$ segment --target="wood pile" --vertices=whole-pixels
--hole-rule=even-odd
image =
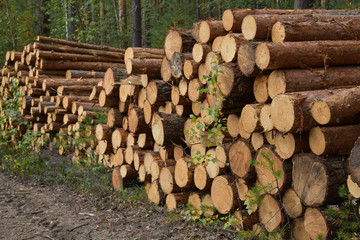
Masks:
[[[330,237],[335,233],[327,221],[321,206],[339,203],[338,188],[346,183],[355,199],[360,196],[359,141],[354,145],[360,134],[359,108],[360,84],[359,60],[360,56],[360,30],[357,26],[360,19],[357,11],[331,10],[275,10],[231,9],[225,11],[222,20],[206,20],[195,23],[192,30],[172,29],[165,36],[164,49],[130,48],[126,50],[41,37],[33,44],[26,46],[23,53],[9,53],[2,74],[1,94],[9,92],[9,78],[17,75],[23,96],[23,116],[33,125],[33,129],[46,133],[49,138],[59,133],[55,141],[73,141],[84,137],[90,139],[74,150],[74,161],[81,161],[81,156],[94,150],[100,162],[113,169],[113,188],[121,189],[124,180],[136,178],[145,184],[149,200],[156,204],[165,204],[171,211],[186,203],[207,216],[212,216],[217,211],[222,214],[230,213],[239,220],[242,228],[255,230],[260,228],[269,232],[280,230],[287,216],[292,220],[294,239],[316,239],[319,234]],[[203,126],[213,124],[214,120],[208,109],[219,106],[227,122],[227,130],[212,137]],[[254,203],[253,186],[261,187],[262,205]],[[83,131],[80,123],[87,117],[93,122]],[[215,84],[209,86],[205,77],[217,74]],[[71,150],[69,145],[63,144],[58,147],[61,154]],[[107,112],[107,121],[99,123],[99,112]],[[248,214],[245,203],[251,203],[252,215]],[[197,117],[202,129],[191,119],[191,114]],[[210,89],[209,95],[199,89]],[[345,162],[352,149],[349,164]]]

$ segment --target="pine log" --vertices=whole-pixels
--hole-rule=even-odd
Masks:
[[[269,76],[265,74],[260,74],[254,79],[253,91],[256,101],[260,103],[265,103],[269,100],[268,85]]]
[[[187,106],[191,105],[191,101],[190,99],[180,95],[180,91],[178,86],[173,85],[171,91],[171,100],[174,105],[187,105]]]
[[[257,175],[257,182],[264,187],[264,190],[270,194],[276,194],[285,190],[288,188],[291,182],[291,161],[285,161],[283,162],[281,158],[276,154],[274,150],[267,146],[264,146],[258,150],[255,158],[256,162],[255,168]]]
[[[151,172],[151,166],[152,162],[161,160],[160,154],[157,152],[149,152],[149,151],[145,153],[144,158],[144,167],[147,174],[150,174]]]
[[[244,39],[243,34],[239,33],[230,33],[223,37],[221,48],[221,56],[225,63],[231,62],[234,60],[236,60],[237,54],[240,44],[240,42]]]
[[[223,176],[219,176],[214,179],[211,188],[211,198],[215,208],[217,209],[219,213],[223,214],[227,214],[231,212],[238,207],[239,202],[238,201],[236,195],[236,191],[233,184],[234,179],[232,176],[228,175],[221,175]]]
[[[292,228],[292,232],[293,236],[295,239],[304,240],[311,240],[310,235],[306,232],[304,224],[304,219],[303,217],[301,218],[294,219]]]
[[[106,95],[111,95],[116,85],[114,84],[121,82],[121,80],[126,78],[127,76],[126,70],[122,68],[114,67],[112,68],[108,68],[105,73],[103,83],[103,87],[106,93]]]
[[[192,163],[189,168],[188,166],[188,162],[187,161],[191,159],[182,158],[177,161],[175,167],[174,178],[177,186],[178,186],[181,188],[190,188],[194,186],[194,179],[193,175],[195,166]]]
[[[320,124],[335,125],[342,125],[354,123],[358,123],[357,119],[360,113],[359,103],[360,99],[360,87],[355,87],[355,88],[339,90],[333,94],[317,100],[312,103],[311,108],[311,113],[316,122]]]
[[[142,133],[138,135],[138,140],[137,145],[138,143],[139,148],[148,149],[149,149],[154,145],[154,141],[151,134],[149,133]]]
[[[130,47],[126,49],[124,57],[124,62],[126,63],[128,59],[145,59],[149,58],[154,59],[161,59],[164,57],[165,53],[164,49],[143,48],[140,47]]]
[[[113,188],[115,191],[119,191],[122,190],[123,186],[123,180],[120,173],[120,167],[115,167],[112,172],[112,184]]]
[[[172,167],[165,167],[161,169],[159,177],[159,182],[162,190],[167,194],[178,192],[180,189],[176,184],[174,180],[175,167],[174,166]]]
[[[162,146],[167,145],[173,142],[176,143],[180,143],[183,136],[183,132],[178,130],[183,128],[184,124],[187,119],[182,117],[179,117],[175,114],[171,114],[155,113],[153,116],[151,126],[152,134],[154,139],[156,143]]]
[[[175,210],[181,206],[186,204],[188,201],[188,199],[190,192],[181,192],[179,193],[171,193],[166,196],[166,200],[165,202],[169,211],[171,211]]]
[[[323,16],[315,16],[310,19],[301,19],[281,20],[275,23],[272,27],[271,36],[273,42],[298,41],[330,40],[360,40],[360,28],[358,27],[360,23],[360,19],[356,18],[352,18],[353,16],[338,16],[326,16],[326,20]]]
[[[98,153],[99,155],[104,154],[108,154],[112,152],[112,146],[111,141],[102,140],[98,142]]]
[[[62,53],[51,51],[36,50],[36,58],[46,59],[53,60],[58,60],[75,61],[96,62],[111,62],[115,63],[116,62],[120,63],[124,63],[124,60],[121,58],[116,58],[99,56],[89,55],[80,54],[72,53]]]
[[[262,203],[259,208],[259,218],[260,222],[265,228],[268,232],[272,232],[279,229],[281,224],[284,220],[284,217],[281,210],[281,206],[279,202],[274,196],[268,194],[263,197],[262,202]]]
[[[218,20],[210,20],[208,21],[201,21],[199,29],[199,39],[198,39],[200,43],[204,43],[211,42],[218,36],[223,36],[227,34],[226,30],[223,27],[222,21]]]
[[[239,135],[239,131],[238,127],[239,117],[235,114],[230,114],[227,118],[227,129],[231,137],[235,138],[236,137]]]
[[[264,137],[262,133],[260,132],[253,132],[251,135],[251,144],[255,151],[257,151],[259,148],[263,146],[264,142]]]
[[[108,126],[109,125],[102,124],[98,124],[96,127],[95,135],[96,139],[101,140],[106,140],[110,142],[111,142],[112,135],[113,129]]]
[[[260,72],[256,64],[255,58],[256,48],[261,42],[256,42],[244,40],[242,40],[239,44],[239,46],[237,54],[237,63],[242,73],[247,77],[255,75]]]
[[[271,104],[271,118],[275,128],[281,132],[298,132],[310,130],[312,128],[317,125],[316,121],[312,117],[310,108],[312,103],[318,99],[331,95],[332,91],[322,90],[317,91],[300,92],[285,94],[281,94],[276,96],[273,100]]]
[[[304,227],[307,233],[310,237],[312,239],[319,239],[319,238],[323,239],[327,239],[327,236],[329,232],[329,229],[324,215],[319,209],[313,208],[307,208],[304,215]]]
[[[355,143],[357,139],[360,134],[360,125],[359,124],[355,125],[351,125],[332,127],[315,127],[310,131],[309,138],[309,142],[310,148],[313,153],[317,155],[330,155],[334,154],[341,155],[341,154],[345,155],[349,154]]]
[[[118,110],[114,108],[112,108],[108,111],[107,118],[107,125],[111,128],[117,127],[121,127],[122,125],[123,114]]]
[[[191,50],[194,44],[195,44],[195,40],[193,38],[190,30],[180,29],[174,28],[168,31],[164,41],[164,46],[165,54],[167,59],[170,60],[174,52],[185,53],[191,52]]]
[[[145,153],[144,151],[136,150],[135,149],[134,154],[133,164],[136,171],[139,171],[140,165],[143,165],[144,163],[144,159]]]
[[[204,190],[202,191],[209,190],[211,187],[212,179],[210,178],[209,177],[205,167],[203,165],[199,165],[195,167],[194,172],[194,183],[196,187],[200,190]]]
[[[94,86],[91,93],[90,92],[89,100],[91,100],[98,99],[98,98],[100,94],[103,89],[103,87],[101,86]]]
[[[330,66],[345,65],[353,65],[360,64],[360,47],[358,41],[310,41],[306,42],[296,42],[274,43],[263,43],[257,46],[255,54],[255,60],[258,67],[263,70],[268,69],[291,68],[301,68]]]
[[[304,209],[303,207],[300,199],[296,193],[292,188],[289,188],[285,193],[282,199],[285,211],[290,218],[296,218],[300,217],[303,213]]]
[[[274,127],[273,122],[271,118],[271,106],[270,104],[266,104],[261,108],[260,115],[260,124],[264,130],[265,132],[269,132],[269,131],[273,130]]]
[[[70,86],[64,85],[66,86],[59,86],[56,91],[59,96],[71,95],[82,96],[89,96],[92,91],[93,87],[92,85],[80,86]]]
[[[65,70],[69,69],[82,70],[90,70],[101,71],[105,71],[109,68],[114,67],[125,68],[125,65],[120,63],[104,62],[95,62],[65,61],[59,60],[55,61],[55,60],[42,59],[41,58],[39,67],[42,69],[49,70],[47,69],[56,70]]]
[[[118,107],[119,103],[119,97],[117,96],[107,96],[105,90],[101,90],[101,91],[98,98],[99,100],[99,106],[102,107]],[[93,88],[92,91],[93,93]]]
[[[192,56],[194,60],[196,63],[200,63],[204,62],[206,57],[209,52],[211,52],[211,47],[207,44],[195,43],[192,50]]]
[[[170,63],[170,67],[172,75],[175,79],[181,79],[183,76],[183,67],[185,60],[191,60],[192,58],[190,53],[183,53],[175,52],[172,56]]]
[[[331,157],[324,159],[311,154],[298,154],[293,159],[293,169],[292,173],[293,185],[293,189],[300,198],[302,203],[306,206],[316,207],[321,205],[334,203],[339,200],[338,190],[341,185],[345,183],[347,176],[345,165],[341,157]]]
[[[190,100],[194,102],[197,101],[201,101],[205,99],[206,95],[207,94],[201,93],[200,94],[200,90],[203,86],[199,79],[196,78],[189,81],[188,90],[188,96]]]
[[[166,57],[164,57],[161,64],[161,68],[160,70],[161,76],[164,82],[169,82],[172,78],[171,70],[170,65],[170,63],[171,57],[169,61]]]
[[[123,129],[119,128],[117,128],[112,132],[111,139],[112,144],[113,148],[113,149],[117,149],[121,147],[126,147],[128,132]]]
[[[251,133],[249,133],[246,131],[245,130],[243,124],[242,119],[240,116],[238,123],[239,135],[244,139],[250,139],[251,135]]]
[[[260,123],[260,114],[261,110],[264,105],[262,104],[247,104],[242,110],[241,115],[240,117],[243,124],[243,129],[249,133],[251,133],[255,131],[261,131],[264,129],[263,128]]]
[[[254,156],[254,151],[252,148],[246,141],[240,139],[238,140],[232,144],[229,150],[229,159],[230,167],[235,176],[240,177],[245,179],[252,176],[252,168],[250,162],[251,158],[252,160]]]
[[[81,78],[103,78],[105,74],[105,72],[101,71],[96,71],[90,70],[92,71],[78,70],[67,70],[65,74],[66,79]]]
[[[160,188],[158,180],[156,180],[151,183],[149,188],[147,194],[149,201],[155,204],[155,205],[159,205],[165,202],[165,196],[164,192]]]
[[[125,164],[120,167],[120,173],[122,177],[123,178],[130,179],[134,179],[138,177],[138,172],[130,165]]]
[[[153,161],[150,166],[150,175],[153,177],[151,178],[155,180],[159,179],[160,172],[162,168],[167,167],[175,166],[176,162],[176,161],[172,159],[168,159],[165,161],[166,160],[161,160]]]
[[[147,87],[146,88],[146,97],[150,104],[155,105],[153,104],[161,105],[165,103],[165,101],[167,101],[171,100],[171,85],[165,82],[159,80],[157,81],[153,81],[149,82]]]
[[[282,93],[304,91],[324,89],[333,88],[338,88],[350,86],[355,86],[360,84],[359,78],[360,74],[360,70],[356,67],[335,67],[323,69],[300,69],[278,70],[273,71],[270,75],[268,81],[268,89],[270,97],[273,98],[277,95]]]
[[[210,77],[210,70],[206,67],[205,63],[203,63],[199,65],[198,72],[198,78],[202,84],[206,84],[208,77],[209,75]]]
[[[193,60],[187,60],[189,59],[185,60],[183,70],[185,78],[189,80],[196,78],[198,75],[198,69],[201,63],[197,63]],[[183,79],[179,81],[187,82],[187,81]],[[180,82],[179,85],[180,87]]]
[[[129,112],[128,119],[129,117],[129,128],[130,132],[135,133],[143,132],[147,130],[148,128],[148,126],[145,121],[144,114],[143,110],[138,108],[132,108]]]
[[[275,136],[274,143],[274,144],[276,148],[275,150],[278,155],[283,159],[287,159],[291,158],[294,154],[299,153],[309,152],[310,148],[309,143],[309,135],[307,132],[303,132],[298,134],[286,133],[284,134],[277,132]]]
[[[92,49],[100,50],[111,51],[116,52],[123,53],[126,51],[123,49],[115,48],[104,46],[91,44],[83,43],[78,42],[52,38],[43,36],[37,36],[37,41],[41,43],[50,43],[55,44],[64,45],[81,48]]]

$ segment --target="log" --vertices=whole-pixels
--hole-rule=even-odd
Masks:
[[[189,80],[196,78],[198,75],[198,69],[201,63],[197,63],[193,60],[185,60],[183,70],[185,78]],[[180,83],[183,82],[183,84],[188,82],[187,81],[183,79],[179,81],[179,86],[180,88]]]
[[[256,65],[263,70],[268,69],[291,68],[300,68],[319,67],[328,66],[351,65],[355,65],[360,63],[360,47],[358,41],[310,41],[306,42],[295,42],[273,43],[263,43],[257,46],[255,54]]]
[[[112,146],[111,141],[102,140],[98,142],[98,153],[99,155],[104,154],[108,154],[112,152]]]
[[[283,134],[278,132],[275,136],[274,143],[274,144],[276,148],[275,150],[278,155],[283,159],[287,159],[291,158],[294,154],[299,153],[309,152],[310,149],[309,144],[309,135],[307,132],[303,132],[298,134],[287,133]]]
[[[113,129],[108,126],[108,125],[103,124],[99,124],[96,126],[95,135],[96,139],[100,141],[101,140],[106,140],[110,142],[111,142],[112,137]]]
[[[127,76],[126,70],[122,68],[115,67],[111,68],[108,68],[105,73],[103,80],[103,87],[105,91],[106,95],[111,95],[114,89],[117,89],[115,84],[116,84],[122,81],[121,80],[126,78]]]
[[[128,116],[129,122],[129,131],[133,133],[136,133],[149,131],[148,126],[148,124],[146,123],[143,110],[138,108],[132,108],[129,112]]]
[[[204,191],[209,190],[211,187],[212,179],[210,178],[209,177],[205,167],[203,165],[199,165],[195,167],[194,172],[194,183],[197,188]]]
[[[332,67],[324,69],[300,69],[278,70],[273,71],[270,75],[268,81],[268,88],[269,96],[273,99],[276,95],[284,93],[293,92],[315,90],[337,88],[341,88],[355,86],[360,84],[359,78],[360,74],[360,70],[356,67],[347,66],[345,67]]]
[[[60,79],[41,79],[43,80],[41,85],[40,86],[42,87],[43,91],[57,89],[58,87],[66,85],[71,86],[80,86],[78,85],[85,86],[91,86],[91,88],[96,85],[102,80],[100,79],[83,79],[71,80],[67,80],[64,78]],[[38,83],[38,81],[36,84],[37,87]]]
[[[179,191],[180,189],[176,184],[174,180],[174,177],[175,167],[165,167],[161,169],[159,177],[159,181],[161,188],[164,192],[164,193],[169,194],[174,193]]]
[[[165,53],[164,49],[143,48],[140,47],[128,47],[125,52],[124,58],[124,62],[126,63],[128,59],[145,59],[149,58],[154,59],[161,59],[164,57]]]
[[[170,63],[171,57],[169,61],[166,57],[164,57],[161,64],[161,68],[160,70],[161,76],[164,82],[169,82],[172,78],[171,70],[170,65]]]
[[[120,173],[122,177],[123,178],[130,179],[134,179],[138,177],[138,172],[130,165],[125,164],[120,167]]]
[[[171,100],[171,85],[165,82],[158,80],[160,81],[153,81],[149,82],[147,87],[146,88],[146,97],[150,104],[153,105],[155,104],[160,105],[164,104],[166,100],[167,101]]]
[[[229,151],[229,159],[230,167],[234,175],[238,177],[246,179],[247,178],[251,177],[253,170],[252,172],[252,167],[249,160],[253,159],[254,155],[254,151],[250,145],[246,141],[239,139],[230,146]]]
[[[325,217],[322,212],[318,209],[314,208],[307,208],[304,215],[304,227],[307,233],[310,237],[312,239],[319,239],[319,238],[323,239],[327,239],[327,234],[328,236],[329,229],[327,225]]]
[[[124,129],[118,128],[112,132],[111,139],[112,144],[113,148],[113,149],[117,149],[122,147],[126,147],[126,145],[127,141],[126,141],[128,134]]]
[[[355,199],[360,198],[360,186],[353,181],[351,177],[351,175],[348,175],[347,181],[346,184],[347,182],[347,187],[350,193]]]
[[[306,232],[304,224],[304,219],[303,217],[301,218],[294,219],[293,223],[292,232],[293,236],[295,239],[304,240],[311,240],[311,239],[308,233]]]
[[[166,200],[165,202],[169,211],[171,211],[175,210],[181,206],[186,204],[188,201],[188,199],[190,192],[182,192],[180,193],[171,193],[166,196]]]
[[[253,132],[251,135],[251,144],[255,151],[257,151],[259,148],[263,146],[264,142],[264,137],[262,133],[260,132]]]
[[[270,194],[274,195],[287,189],[291,182],[291,161],[283,161],[270,147],[264,146],[258,150],[255,159],[256,163],[255,166],[255,170],[257,174],[257,182],[262,186],[264,186],[264,190]]]
[[[200,90],[203,86],[199,79],[196,78],[189,81],[188,90],[188,96],[190,100],[194,102],[197,101],[201,101],[205,99],[206,95],[207,94],[201,93],[200,94]]]
[[[302,203],[306,206],[317,207],[326,204],[330,204],[339,201],[338,190],[341,185],[345,183],[347,176],[345,165],[341,157],[334,156],[324,159],[311,154],[298,154],[293,159],[293,169],[292,173],[293,185],[293,189],[300,198]]]
[[[191,105],[191,100],[188,98],[180,95],[180,91],[178,86],[173,85],[171,91],[171,100],[174,105],[184,105],[188,106]]]
[[[109,68],[114,67],[125,68],[125,65],[120,63],[104,62],[84,62],[79,61],[73,62],[75,61],[50,60],[46,59],[42,59],[41,58],[39,67],[42,69],[47,70],[51,69],[52,70],[65,70],[69,69],[82,70],[90,70],[101,71],[105,71]]]
[[[310,19],[301,19],[281,20],[275,23],[272,27],[271,36],[273,42],[298,41],[330,40],[360,40],[360,29],[359,27],[360,19],[356,18],[351,18],[354,16],[340,16],[326,16],[326,20],[323,16],[315,16]]]
[[[192,164],[189,168],[188,166],[188,162],[185,160],[191,160],[189,159],[182,158],[177,161],[175,167],[174,178],[177,186],[178,186],[181,188],[190,188],[194,186],[194,181],[193,174],[195,166]]]
[[[349,168],[349,173],[351,176],[353,182],[355,182],[359,187],[360,185],[360,167],[359,146],[360,142],[359,137],[357,141],[356,141],[349,157],[349,165],[348,170]]]
[[[195,39],[193,39],[191,32],[191,30],[189,30],[173,28],[168,31],[164,41],[164,46],[165,54],[167,59],[170,60],[174,52],[184,53],[191,52],[192,47],[195,43]]]
[[[185,60],[191,60],[192,58],[190,53],[183,53],[175,52],[172,57],[170,63],[170,67],[172,75],[175,79],[181,79],[183,76],[183,67]]]
[[[301,92],[277,95],[273,100],[271,104],[271,118],[275,128],[281,132],[298,132],[310,130],[312,128],[317,125],[316,121],[312,117],[310,108],[312,103],[317,99],[327,96],[331,95],[333,93],[331,91],[321,90],[315,91]]]
[[[100,108],[101,107],[118,107],[119,103],[119,97],[117,96],[107,96],[105,90],[101,90],[101,91],[98,98]],[[93,88],[92,91],[93,93]]]
[[[128,75],[135,74],[160,74],[162,61],[161,59],[129,59],[126,63],[126,70]]]
[[[120,167],[115,167],[112,172],[112,182],[113,188],[115,191],[119,191],[123,189],[124,183],[123,185],[123,180],[120,173]]]
[[[236,191],[232,183],[233,183],[234,180],[232,176],[228,175],[221,175],[223,176],[219,176],[214,179],[211,188],[211,198],[215,208],[216,208],[219,213],[223,214],[227,214],[231,212],[238,207],[239,202],[237,200],[236,195]]]
[[[118,148],[115,153],[113,159],[113,164],[116,168],[116,166],[121,166],[124,162],[124,158],[123,151],[125,151],[121,148]]]
[[[184,124],[187,119],[187,118],[177,116],[176,114],[172,114],[154,113],[153,116],[151,124],[151,129],[153,137],[156,143],[162,146],[167,145],[173,142],[176,143],[180,143],[183,136],[183,132],[178,130],[183,128]]]
[[[198,39],[200,43],[204,43],[211,42],[218,36],[223,36],[227,34],[226,30],[223,27],[222,21],[218,20],[209,20],[207,21],[201,21],[199,28],[199,39]]]
[[[264,103],[268,102],[269,98],[268,88],[268,84],[269,76],[265,74],[260,74],[254,79],[253,91],[256,101],[260,103]]]
[[[188,198],[187,206],[189,206],[191,210],[195,210],[196,213],[202,213],[201,208],[201,195],[203,196],[204,194],[199,193],[195,192],[191,192]]]
[[[150,174],[151,172],[151,166],[152,162],[156,161],[160,161],[161,159],[160,154],[157,152],[151,152],[147,151],[144,156],[144,167],[147,174]]]
[[[211,51],[216,52],[220,52],[221,50],[222,41],[224,37],[225,36],[219,36],[215,38],[212,43],[211,47]]]
[[[263,129],[262,125],[260,123],[260,114],[261,110],[264,105],[262,104],[247,104],[242,110],[240,117],[241,121],[242,121],[243,127],[246,132],[251,133],[257,131],[262,131]]]
[[[223,37],[221,48],[221,56],[225,63],[231,62],[235,60],[236,60],[237,54],[240,44],[240,42],[244,39],[243,34],[239,33],[230,33]]]
[[[150,170],[150,175],[153,177],[151,178],[155,180],[159,179],[160,172],[162,168],[167,167],[175,166],[176,163],[175,160],[171,159],[167,159],[166,161],[162,160],[154,161],[151,163]]]
[[[239,117],[235,114],[230,114],[227,118],[227,130],[231,137],[235,138],[236,137],[239,135],[239,131],[238,127]]]
[[[205,63],[203,63],[199,65],[198,72],[198,78],[202,84],[206,84],[207,80],[210,75],[210,70],[206,67]]]
[[[114,108],[112,108],[108,111],[107,118],[107,125],[111,128],[117,127],[121,127],[122,125],[123,114],[118,110]]]
[[[279,229],[281,224],[284,220],[284,217],[281,210],[281,206],[277,199],[273,196],[268,194],[263,197],[262,202],[262,203],[259,207],[259,218],[260,222],[265,228],[268,232],[272,232]]]
[[[245,130],[243,124],[242,119],[240,116],[238,123],[239,135],[244,139],[250,139],[251,135],[251,133],[249,133],[246,131]]]
[[[138,140],[137,145],[138,143],[139,148],[148,149],[149,149],[154,145],[154,141],[151,134],[149,133],[142,133],[138,135]]]
[[[160,188],[158,180],[156,180],[151,183],[149,188],[147,194],[149,201],[155,204],[155,205],[159,205],[165,202],[165,196],[164,192]]]
[[[99,56],[70,53],[63,53],[51,51],[37,50],[36,53],[36,58],[39,59],[59,60],[74,61],[95,62],[111,62],[116,63],[114,62],[120,63],[124,63],[124,60],[121,58],[116,58]],[[30,64],[31,60],[29,60]],[[27,55],[30,56],[32,55]]]
[[[255,75],[260,72],[257,66],[256,67],[255,56],[257,46],[262,42],[256,42],[244,40],[242,40],[239,44],[239,46],[237,54],[237,63],[242,73],[247,77]]]
[[[273,122],[271,118],[271,106],[270,104],[266,104],[261,108],[260,115],[260,124],[266,133],[267,132],[272,131],[274,127]]]
[[[59,96],[71,95],[82,96],[90,95],[90,94],[92,91],[93,87],[92,85],[80,86],[68,86],[64,85],[66,86],[59,86],[56,91]]]
[[[192,50],[192,56],[194,60],[196,63],[200,63],[204,62],[206,57],[209,52],[211,52],[211,47],[207,44],[195,43]]]
[[[144,151],[136,150],[135,149],[134,154],[133,164],[136,171],[139,171],[140,165],[143,165],[144,163],[144,159],[145,153]]]
[[[304,209],[300,199],[297,195],[295,191],[291,188],[289,188],[285,193],[282,199],[285,211],[290,218],[296,218],[300,217],[303,213]]]
[[[340,90],[331,95],[325,97],[317,100],[312,103],[311,108],[311,114],[315,121],[320,124],[335,125],[342,125],[354,123],[358,123],[357,119],[360,113],[359,105],[360,97],[360,90],[359,86],[354,88]]]
[[[315,127],[310,131],[309,138],[309,142],[310,148],[313,153],[317,155],[330,155],[334,154],[341,155],[348,155],[353,147],[357,139],[360,134],[360,125],[359,124],[355,125],[351,125],[332,127]]]
[[[105,74],[105,72],[101,71],[96,71],[90,70],[92,71],[80,70],[67,70],[65,74],[65,78],[67,79],[80,78],[103,78]]]

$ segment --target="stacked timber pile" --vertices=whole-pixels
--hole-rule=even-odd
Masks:
[[[186,203],[207,216],[212,216],[217,211],[222,214],[233,214],[239,221],[242,229],[277,231],[285,224],[286,215],[293,223],[293,236],[297,239],[316,239],[320,233],[325,238],[335,233],[327,224],[322,205],[338,203],[337,191],[340,185],[346,183],[355,198],[359,198],[360,184],[358,153],[359,144],[354,148],[348,167],[345,161],[360,134],[358,98],[360,78],[358,67],[360,54],[359,12],[339,10],[274,10],[233,9],[224,11],[223,20],[206,20],[195,23],[192,30],[172,29],[167,32],[163,49],[129,48],[125,50],[40,37],[38,42],[28,46],[22,54],[14,53],[14,60],[8,60],[3,72],[1,91],[3,95],[10,90],[8,77],[18,75],[23,95],[23,116],[33,124],[33,130],[40,130],[50,137],[58,131],[63,142],[94,136],[95,138],[75,148],[74,160],[79,161],[82,152],[94,149],[99,161],[113,169],[113,188],[120,189],[123,185],[123,179],[136,179],[145,183],[149,200],[156,204],[165,204],[171,211]],[[227,119],[227,131],[210,134],[204,126],[214,126],[214,116],[209,112],[221,105],[221,117]],[[14,71],[17,55],[25,59],[24,72]],[[262,204],[256,205],[253,186],[260,188]],[[87,116],[93,121],[83,132],[81,123]],[[106,112],[107,120],[99,123],[99,111]],[[60,152],[71,150],[68,144],[59,145]],[[253,212],[249,216],[245,202]]]

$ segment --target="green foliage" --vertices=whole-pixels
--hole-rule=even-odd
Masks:
[[[344,200],[338,207],[332,206],[328,206],[326,209],[327,219],[331,224],[337,228],[336,235],[336,239],[358,239],[360,236],[360,226],[359,207],[360,205],[358,200],[353,199],[346,186],[342,185],[339,190],[339,196]]]

